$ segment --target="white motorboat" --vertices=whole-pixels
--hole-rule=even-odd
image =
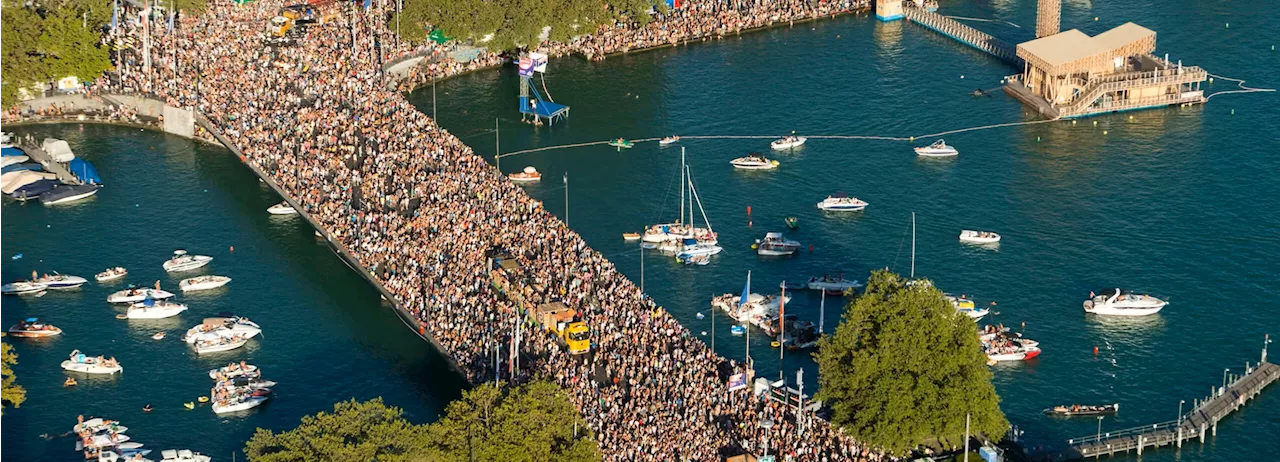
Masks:
[[[125,443],[118,446],[120,448],[118,452],[115,450],[103,450],[98,453],[98,462],[155,462],[150,459],[144,458],[152,452],[152,450],[135,448],[129,449],[124,449],[123,446],[131,443]]]
[[[857,289],[864,286],[858,280],[851,280],[845,279],[842,275],[836,276],[826,275],[822,277],[811,277],[806,286],[810,290],[821,290],[831,292],[844,292],[851,289]]]
[[[18,281],[11,283],[7,283],[0,287],[0,293],[11,295],[18,295],[33,294],[45,291],[48,287],[46,284],[34,282],[22,281]]]
[[[758,170],[767,170],[776,168],[779,164],[778,161],[768,159],[759,153],[753,152],[747,156],[736,158],[728,163],[739,169]]]
[[[962,230],[959,236],[959,241],[963,243],[978,244],[994,244],[1000,242],[1001,236],[997,233],[986,231]]]
[[[944,294],[944,298],[952,304],[957,313],[963,314],[972,319],[977,320],[989,314],[990,310],[976,308],[975,302],[963,295],[956,297],[948,294]]]
[[[109,448],[117,446],[127,442],[132,438],[128,435],[122,434],[113,434],[109,432],[100,432],[81,439],[75,443],[75,450],[80,451],[89,448]]]
[[[185,292],[207,290],[218,288],[223,286],[232,281],[230,277],[215,275],[204,275],[182,280],[179,284],[180,289]]]
[[[723,248],[717,245],[712,244],[702,243],[694,239],[687,239],[683,242],[683,246],[677,255],[677,259],[684,260],[699,256],[709,256],[717,254],[721,252]]]
[[[1119,289],[1105,290],[1100,294],[1092,296],[1091,300],[1086,300],[1083,305],[1085,312],[1102,315],[1133,316],[1142,316],[1155,314],[1165,307],[1168,302],[1146,294],[1141,295],[1123,292]]]
[[[708,265],[710,262],[710,255],[694,255],[684,258],[686,259],[681,260],[684,264],[702,266]]]
[[[113,293],[107,297],[107,302],[115,304],[132,303],[141,302],[148,298],[156,300],[161,300],[173,297],[174,294],[160,289],[142,288],[128,288]]]
[[[131,305],[127,311],[126,316],[129,319],[161,319],[175,316],[188,309],[186,305],[162,300],[158,301],[150,299]]]
[[[1011,336],[1003,333],[981,335],[981,346],[984,354],[993,362],[1017,361],[1028,360],[1037,357],[1041,352],[1037,342],[1016,336]]]
[[[536,170],[536,168],[532,166],[526,166],[522,172],[508,174],[509,179],[514,182],[537,182],[542,178],[542,174]]]
[[[793,149],[802,146],[808,139],[804,137],[794,136],[786,136],[782,138],[774,141],[770,145],[773,150],[784,150]]]
[[[279,203],[272,206],[267,209],[268,213],[275,215],[288,215],[297,214],[297,210],[285,201]]]
[[[57,274],[56,272],[51,275],[47,274],[40,277],[34,282],[45,284],[50,290],[64,290],[78,288],[88,281],[84,278],[77,276]]]
[[[784,238],[782,233],[778,232],[768,232],[764,238],[756,241],[756,246],[758,255],[767,256],[779,256],[792,255],[801,247],[801,243],[797,241]]]
[[[256,377],[260,375],[258,371],[258,365],[234,363],[227,366],[209,370],[209,378],[216,380],[219,376],[226,377],[234,377],[245,376]]]
[[[712,245],[718,244],[718,239],[703,211],[702,216],[707,226],[703,228],[694,226],[694,203],[696,199],[701,211],[701,203],[697,198],[685,162],[685,151],[682,147],[681,154],[681,179],[680,188],[681,196],[679,205],[680,209],[680,219],[674,222],[647,226],[642,237],[642,242],[646,243],[659,244],[673,240],[679,242],[689,238],[697,239],[701,243]],[[686,186],[688,190],[688,210],[689,224],[685,222],[686,192]]]
[[[161,451],[162,458],[159,462],[211,462],[211,457],[199,453],[195,453],[188,449],[178,450],[169,449]]]
[[[659,142],[659,146],[665,146],[670,145],[676,143],[680,141],[680,137],[674,135],[673,136],[663,137]]]
[[[829,196],[825,199],[817,204],[817,208],[826,211],[848,212],[863,211],[869,204],[866,202],[853,197],[849,197],[842,193],[838,193]]]
[[[948,157],[958,155],[958,151],[954,148],[946,144],[944,140],[940,139],[930,145],[922,147],[915,147],[914,150],[917,155],[924,157]]]
[[[55,326],[42,322],[38,318],[32,317],[24,320],[13,326],[8,329],[8,335],[17,338],[38,338],[54,336],[62,334],[62,330]]]
[[[216,336],[206,339],[199,339],[193,343],[197,355],[228,351],[242,347],[247,343],[248,338],[241,335],[234,335],[229,337],[221,336]]]
[[[121,365],[112,359],[105,359],[101,356],[97,357],[88,357],[78,350],[74,350],[70,355],[69,359],[61,363],[61,366],[64,370],[89,374],[110,374],[121,373],[123,369]]]
[[[164,262],[162,266],[166,272],[176,272],[193,270],[207,265],[213,258],[209,256],[197,255],[188,255],[185,250],[176,250],[172,258]]]
[[[188,330],[182,339],[187,343],[193,344],[200,340],[210,340],[220,337],[242,336],[247,339],[255,337],[261,333],[260,326],[246,318],[234,317],[219,317],[205,318],[202,323]]]
[[[760,325],[771,316],[775,318],[782,304],[790,302],[792,297],[788,295],[783,298],[777,295],[763,295],[756,293],[749,293],[745,303],[741,303],[741,296],[734,294],[726,294],[713,298],[711,305],[722,310],[739,323]]]
[[[115,280],[126,276],[128,272],[124,267],[113,267],[97,274],[94,278],[99,282],[103,282]]]
[[[93,418],[77,424],[73,426],[72,433],[80,433],[84,431],[88,431],[94,433],[105,431],[117,433],[125,433],[129,428],[119,425],[119,421],[109,420],[105,420],[101,418]]]
[[[244,411],[254,408],[260,405],[268,399],[266,396],[257,396],[248,395],[224,400],[214,400],[214,404],[211,407],[216,414],[220,414]]]

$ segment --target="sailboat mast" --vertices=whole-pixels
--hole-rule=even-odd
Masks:
[[[713,234],[714,232],[710,223],[705,214],[705,211],[698,196],[691,180],[691,173],[689,183],[691,196],[690,217],[691,227],[690,225],[690,230],[692,233],[692,223],[693,219],[692,208],[693,199],[697,201],[698,209],[701,215],[704,219],[704,222],[708,228],[708,233]]]
[[[785,279],[781,285],[781,294],[779,300],[779,310],[778,314],[779,318],[779,330],[778,339],[780,375],[780,381],[783,378],[782,363],[785,353],[785,345],[783,344],[785,332],[785,304],[786,300],[785,295]]]
[[[745,330],[745,344],[746,352],[745,352],[747,364],[749,369],[753,369],[750,354],[750,341],[749,336],[751,329],[749,325]],[[750,293],[751,271],[749,269],[748,273],[747,284],[747,288],[745,292],[749,295]],[[742,301],[740,300],[739,311],[746,309],[742,305]]]
[[[915,212],[912,212],[912,235],[911,258],[910,275],[910,279],[914,279],[915,264],[916,246],[916,227]]]
[[[680,169],[681,179],[680,192],[681,196],[679,205],[680,209],[680,218],[679,223],[684,223],[685,187],[685,174],[686,170],[685,157],[685,149],[682,145],[681,150],[681,165]]]

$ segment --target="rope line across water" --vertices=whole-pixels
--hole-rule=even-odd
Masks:
[[[1209,101],[1212,97],[1224,94],[1241,93],[1270,92],[1275,92],[1277,89],[1259,88],[1248,87],[1244,84],[1245,80],[1226,77],[1208,73],[1209,76],[1219,79],[1237,82],[1238,87],[1242,89],[1238,90],[1230,90],[1215,92],[1206,97],[1205,102]]]

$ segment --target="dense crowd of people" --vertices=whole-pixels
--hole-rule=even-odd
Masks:
[[[343,12],[311,27],[291,47],[272,43],[265,27],[282,0],[262,0],[240,8],[228,0],[213,0],[204,14],[184,17],[173,31],[153,28],[151,72],[137,66],[139,59],[98,83],[102,88],[153,94],[175,106],[196,108],[242,154],[245,162],[264,171],[395,297],[398,306],[418,321],[418,331],[435,339],[473,384],[501,375],[503,379],[548,378],[563,386],[595,433],[606,461],[714,460],[744,450],[760,453],[765,444],[783,459],[811,461],[862,461],[886,459],[811,416],[798,428],[795,409],[742,390],[728,391],[727,377],[746,368],[717,355],[637,288],[598,252],[454,136],[388,88],[379,63],[425,50],[395,45],[379,6],[352,12],[349,4],[333,4]],[[697,3],[640,29],[608,27],[574,45],[599,54],[847,9],[851,3],[768,3],[734,11]],[[524,319],[519,310],[558,300],[575,309],[591,329],[592,355],[570,356],[555,339]],[[496,254],[517,262],[500,291],[489,264]],[[462,69],[438,60],[430,72],[448,75]],[[516,344],[524,360],[515,372],[508,369]],[[759,425],[766,418],[776,423],[770,430]]]

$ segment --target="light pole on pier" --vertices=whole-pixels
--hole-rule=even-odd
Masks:
[[[1224,371],[1222,385],[1222,389],[1219,390],[1219,394],[1224,392],[1227,385],[1227,377],[1229,370],[1229,368],[1225,368]]]
[[[760,423],[760,427],[766,430],[764,445],[764,452],[763,456],[768,456],[769,448],[769,435],[770,429],[775,425],[772,419],[766,416]]]
[[[1180,426],[1182,421],[1183,415],[1182,408],[1183,410],[1183,405],[1185,404],[1185,400],[1180,400],[1179,404],[1179,408],[1177,420],[1177,425]]]
[[[564,182],[565,196],[565,210],[564,221],[567,227],[568,226],[569,220],[569,200],[568,181],[568,177],[567,172],[565,172],[563,182]]]
[[[1101,442],[1101,428],[1102,422],[1105,416],[1098,416],[1097,442]]]

